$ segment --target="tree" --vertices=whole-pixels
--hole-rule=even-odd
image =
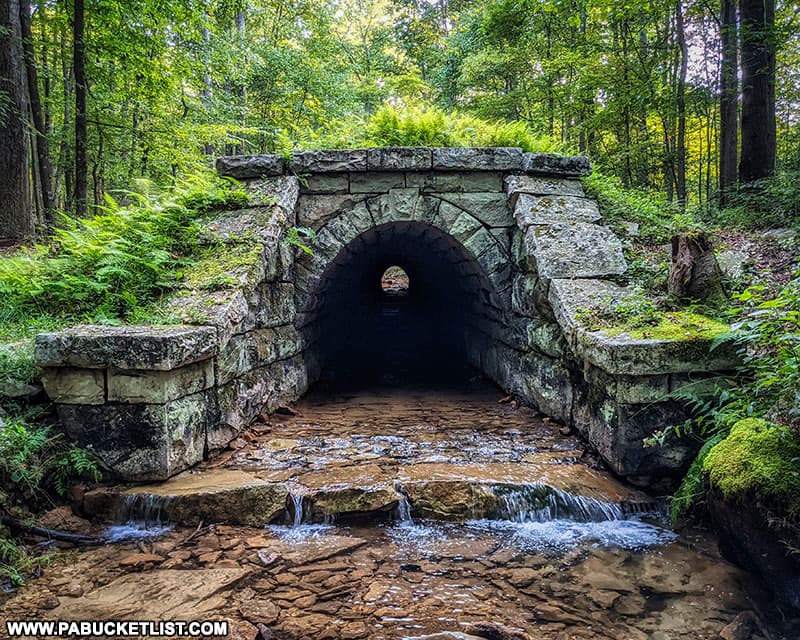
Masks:
[[[75,211],[77,216],[85,218],[87,211],[88,171],[87,150],[86,77],[85,54],[85,21],[84,0],[74,0],[73,7],[73,36],[74,40],[73,69],[75,81]]]
[[[20,21],[20,6],[18,0],[0,0],[0,150],[0,235],[0,239],[26,239],[34,234],[34,219],[32,205],[30,171],[30,145],[27,123],[29,106]]]
[[[720,206],[725,206],[728,192],[737,180],[738,132],[738,49],[737,44],[738,34],[736,8],[736,0],[722,0],[720,18],[721,63],[720,68],[720,131],[719,154],[719,178]]]
[[[742,109],[741,124],[741,154],[739,166],[739,179],[743,184],[772,175],[775,169],[776,151],[775,70],[776,66],[775,13],[775,0],[740,0],[739,5],[741,28]]]

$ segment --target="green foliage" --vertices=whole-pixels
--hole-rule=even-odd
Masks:
[[[693,219],[680,214],[677,206],[668,202],[665,195],[653,189],[626,187],[618,177],[596,171],[591,175],[582,179],[586,194],[597,199],[605,220],[617,231],[625,231],[622,224],[625,220],[639,224],[639,235],[644,240],[652,242],[668,242],[676,230],[692,227],[695,223]]]
[[[384,146],[402,146],[483,147],[498,146],[521,147],[526,151],[553,152],[564,151],[562,146],[544,136],[535,136],[527,123],[520,121],[491,121],[458,112],[448,113],[435,107],[423,104],[411,103],[400,107],[387,104],[382,106],[365,121],[358,118],[328,124],[324,133],[302,139],[297,143],[301,146],[311,148],[338,148]]]
[[[725,433],[716,433],[704,443],[683,479],[680,486],[672,498],[670,506],[670,513],[673,524],[677,524],[705,493],[705,479],[704,466],[706,458],[711,449],[725,438]]]
[[[728,436],[710,449],[703,463],[703,470],[708,473],[711,484],[720,490],[724,497],[732,500],[755,499],[767,506],[779,510],[793,518],[800,516],[800,445],[796,432],[782,425],[776,425],[760,419],[750,418],[738,421],[732,428]]]
[[[88,317],[100,321],[124,317],[133,309],[150,301],[179,282],[192,254],[197,252],[200,228],[195,219],[202,213],[225,206],[242,206],[243,194],[231,188],[230,183],[222,181],[200,183],[196,182],[188,187],[159,193],[146,183],[138,192],[125,192],[126,205],[106,196],[107,203],[94,218],[76,220],[64,217],[51,242],[0,260],[0,317],[9,316],[27,317],[33,314]]]
[[[0,583],[4,582],[13,587],[19,587],[26,582],[25,576],[35,570],[47,565],[50,560],[50,555],[35,555],[30,553],[25,546],[17,543],[5,527],[0,526]]]
[[[316,240],[316,232],[312,229],[308,227],[290,227],[286,232],[282,241],[291,246],[296,247],[309,255],[313,255],[313,250],[310,245]]]
[[[63,496],[71,480],[85,476],[99,482],[101,475],[99,466],[89,453],[66,441],[61,434],[52,432],[52,428],[19,414],[3,418],[0,428],[0,486],[17,498],[29,500],[41,500],[51,489]]]
[[[794,171],[780,172],[773,177],[743,186],[736,192],[731,195],[731,202],[729,206],[718,213],[720,224],[748,229],[778,227],[800,227],[800,172]]]

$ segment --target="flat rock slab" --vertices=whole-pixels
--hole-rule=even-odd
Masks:
[[[367,151],[367,168],[371,171],[387,170],[391,171],[400,170],[430,170],[432,166],[432,149],[423,147],[385,147],[381,148],[372,148]]]
[[[530,226],[525,234],[525,247],[539,277],[548,278],[592,278],[623,274],[627,268],[623,253],[621,240],[605,227],[584,222],[569,222]]]
[[[577,222],[590,223],[596,222],[602,218],[597,203],[593,200],[581,197],[562,195],[551,195],[539,196],[522,193],[517,200],[514,213],[518,225],[522,230],[526,230],[533,225],[568,224]]]
[[[552,176],[581,176],[590,175],[592,171],[591,161],[585,156],[567,156],[545,153],[525,153],[523,157],[522,168],[525,172],[539,175]]]
[[[490,147],[486,148],[433,148],[433,169],[473,171],[491,171],[518,170],[522,168],[523,158],[523,153],[520,148],[506,147]]]
[[[253,178],[280,175],[284,172],[285,166],[284,158],[280,155],[274,154],[264,154],[262,155],[230,156],[219,157],[216,162],[217,172],[221,175],[239,179],[244,178]]]
[[[129,508],[142,511],[160,506],[166,520],[179,524],[191,525],[201,521],[263,526],[284,515],[289,491],[285,484],[268,482],[245,472],[221,469],[205,471],[201,473],[183,473],[163,483],[129,489],[120,495]]]
[[[367,540],[356,537],[337,535],[326,535],[319,537],[312,537],[288,540],[277,540],[268,547],[269,553],[274,553],[290,564],[297,565],[313,564],[342,554],[346,554],[366,544]]]
[[[226,606],[228,597],[239,582],[251,572],[240,568],[188,570],[156,570],[125,575],[79,598],[67,598],[55,609],[50,612],[49,618],[59,620],[175,620],[177,615],[180,620],[200,620],[227,616]]]
[[[210,358],[217,353],[217,334],[214,328],[177,325],[163,326],[131,326],[81,325],[60,332],[39,334],[35,342],[35,354],[37,365],[44,367],[68,366],[90,368],[100,368],[113,367],[121,369],[148,370],[172,370],[184,365]]]
[[[293,153],[289,161],[289,168],[296,173],[313,173],[336,172],[367,171],[367,152],[364,148],[359,150],[343,149],[337,150],[301,151]]]

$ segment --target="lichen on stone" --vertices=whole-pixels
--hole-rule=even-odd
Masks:
[[[772,424],[762,419],[748,418],[735,423],[727,437],[711,449],[704,461],[703,469],[707,473],[712,486],[720,491],[725,498],[731,500],[756,499],[764,504],[784,512],[793,518],[800,517],[800,444],[796,433],[787,426]]]
[[[252,244],[218,244],[205,249],[200,259],[184,274],[183,283],[184,287],[192,289],[211,290],[219,290],[233,288],[253,282],[262,266],[262,259],[263,247],[260,243]]]

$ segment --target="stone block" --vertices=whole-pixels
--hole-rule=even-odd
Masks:
[[[514,214],[518,227],[524,231],[533,225],[570,224],[578,222],[587,223],[596,222],[602,218],[596,202],[590,199],[571,196],[537,196],[526,194],[520,194],[514,210]]]
[[[505,179],[505,188],[509,201],[509,206],[514,207],[519,195],[524,193],[541,196],[550,196],[557,195],[564,196],[585,197],[585,193],[579,180],[541,176],[527,175],[507,175]]]
[[[212,358],[202,362],[196,363],[170,371],[131,371],[111,369],[107,372],[108,402],[162,404],[208,389],[215,385],[214,362]]]
[[[343,149],[339,150],[321,150],[301,151],[292,153],[289,163],[290,170],[296,173],[329,173],[363,171],[367,171],[367,151],[363,149],[358,150],[350,149]]]
[[[499,193],[476,193],[442,193],[433,195],[467,212],[487,226],[492,227],[512,227],[515,223],[514,217],[507,204],[506,195]]]
[[[300,194],[347,194],[350,190],[349,174],[343,173],[341,174],[313,174],[306,177],[300,181]]]
[[[258,308],[254,311],[255,318],[251,328],[271,328],[292,323],[296,312],[294,296],[295,288],[293,284],[282,282],[265,283],[260,290],[260,298]]]
[[[293,357],[301,352],[303,348],[303,339],[292,324],[269,329],[259,329],[235,336],[221,352],[217,359],[217,368],[218,384],[223,385],[251,370],[260,367]]]
[[[523,158],[523,153],[520,148],[508,147],[464,148],[442,148],[433,148],[433,169],[472,171],[495,171],[518,170],[522,168]]]
[[[380,225],[400,221],[418,221],[429,222],[433,220],[439,205],[438,199],[421,195],[418,188],[398,188],[390,190],[386,195],[368,199],[367,203],[374,225]]]
[[[339,215],[352,209],[365,200],[365,195],[304,195],[299,198],[296,212],[298,225],[318,230],[328,222]]]
[[[406,187],[418,187],[422,193],[467,192],[502,192],[503,174],[498,171],[484,171],[468,173],[464,172],[434,171],[430,172],[407,172],[406,177]]]
[[[294,224],[294,211],[299,195],[300,186],[298,178],[294,176],[282,176],[273,178],[243,181],[242,185],[249,198],[249,205],[254,206],[271,206],[276,205],[281,208],[290,224]]]
[[[68,367],[53,367],[42,370],[41,381],[51,402],[65,404],[102,405],[105,401],[105,371],[101,369],[80,369]]]
[[[568,353],[568,346],[566,340],[560,327],[555,323],[542,320],[534,320],[527,323],[526,331],[527,345],[528,347],[553,358],[565,358]]]
[[[210,235],[209,240],[234,243],[255,238],[259,240],[269,247],[276,247],[285,229],[289,224],[281,208],[276,206],[270,207],[254,207],[246,209],[231,211],[227,211],[216,214],[205,221]]]
[[[590,384],[604,390],[607,395],[618,403],[631,405],[636,404],[646,404],[670,401],[670,376],[665,374],[649,376],[612,375],[594,366],[586,365],[584,372],[584,379]]]
[[[59,417],[67,435],[80,446],[90,449],[120,479],[131,481],[160,480],[165,479],[203,460],[207,425],[216,422],[216,404],[212,392],[206,391],[163,404],[108,404],[100,406],[59,404],[58,409]]]
[[[359,172],[350,174],[350,193],[387,193],[390,189],[401,188],[405,188],[405,174],[401,172]]]
[[[264,154],[262,155],[225,156],[218,158],[216,162],[216,170],[222,176],[232,177],[237,179],[250,178],[257,178],[263,176],[274,176],[281,175],[284,171],[285,160],[281,155],[273,154]]]
[[[584,156],[564,156],[546,153],[524,153],[522,163],[522,169],[527,173],[539,175],[561,177],[578,177],[592,174],[591,160]]]
[[[529,264],[541,278],[594,278],[625,273],[627,267],[623,254],[622,243],[608,228],[593,224],[578,222],[571,224],[556,224],[532,226],[525,232],[525,245],[529,258]]]
[[[118,495],[118,506],[126,508],[132,518],[145,518],[147,507],[156,504],[161,505],[161,516],[164,521],[183,526],[194,526],[200,522],[218,522],[257,527],[262,527],[284,516],[288,497],[288,490],[285,484],[265,481],[243,471],[219,469],[179,475],[163,483],[130,489]]]
[[[420,147],[380,147],[367,149],[367,167],[369,171],[413,171],[430,170],[432,166],[432,152],[430,148]]]
[[[35,339],[35,361],[41,367],[114,368],[123,369],[170,370],[215,356],[218,348],[216,331],[211,327],[196,327],[181,325],[157,326],[127,326],[82,325],[59,332],[40,334]]]

